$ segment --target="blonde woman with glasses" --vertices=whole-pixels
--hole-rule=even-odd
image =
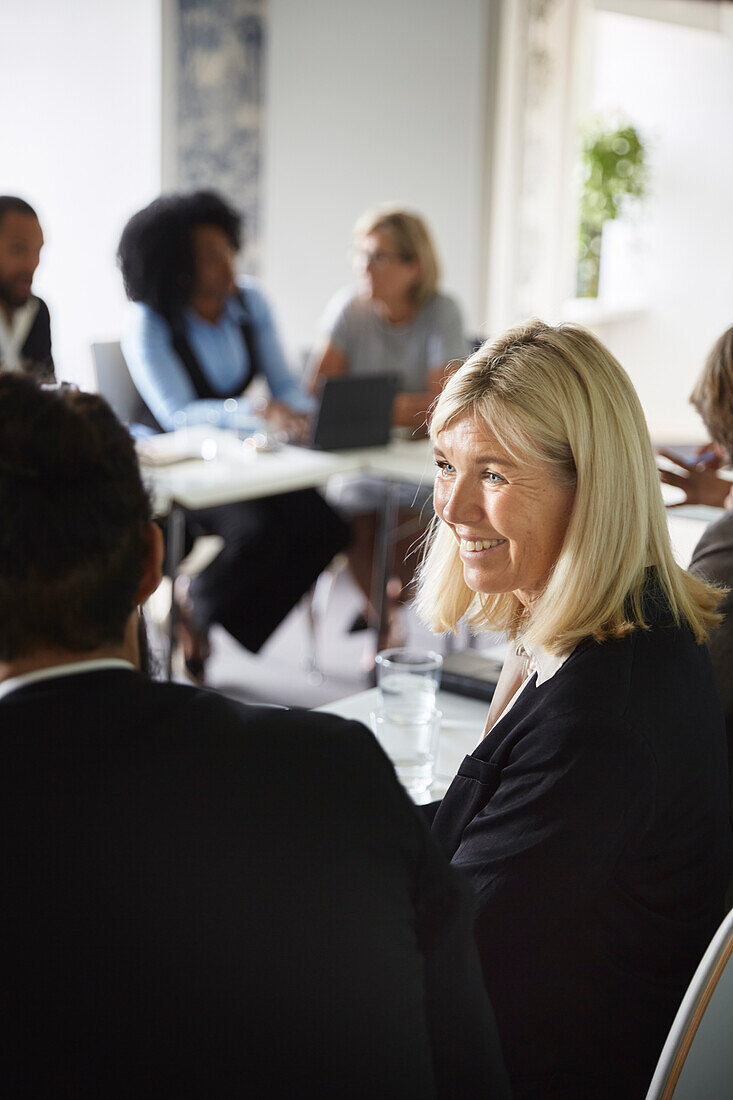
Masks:
[[[477,940],[487,988],[494,1006],[515,1098],[642,1098],[685,987],[722,916],[730,853],[725,735],[705,640],[716,622],[719,591],[685,573],[673,558],[652,448],[639,400],[625,372],[601,343],[580,327],[531,321],[482,346],[447,382],[431,417],[437,468],[434,493],[436,516],[422,567],[420,605],[436,631],[452,631],[464,617],[478,629],[507,631],[512,643],[481,742],[463,763],[433,818],[433,829],[450,858],[474,883]]]
[[[391,372],[398,376],[399,391],[394,403],[394,424],[418,435],[425,432],[427,412],[440,391],[449,363],[463,360],[468,351],[461,314],[457,302],[439,290],[439,266],[431,235],[422,217],[393,205],[370,209],[359,218],[353,230],[352,253],[359,282],[338,292],[328,305],[321,323],[321,343],[312,360],[310,388],[316,394],[326,378],[347,375],[363,376]],[[352,543],[348,553],[352,575],[369,601],[376,511],[382,500],[383,486],[372,478],[354,477],[343,481],[333,499],[352,524]],[[412,579],[416,560],[408,551],[415,537],[414,532],[395,551],[396,575],[387,590],[396,599]],[[394,600],[391,605],[392,631],[388,643],[397,643]],[[416,503],[414,489],[406,489],[403,503],[406,508]],[[366,625],[368,607],[353,627]]]

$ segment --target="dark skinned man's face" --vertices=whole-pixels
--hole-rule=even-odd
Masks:
[[[17,308],[25,304],[31,294],[32,280],[40,259],[40,252],[44,242],[42,230],[36,217],[28,214],[10,210],[6,212],[0,221],[0,302],[11,309]]]

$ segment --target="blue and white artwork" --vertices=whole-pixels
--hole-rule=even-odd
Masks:
[[[176,142],[175,184],[179,189],[214,188],[245,215],[245,247],[242,268],[255,274],[259,266],[261,223],[260,196],[265,30],[265,0],[177,0]]]

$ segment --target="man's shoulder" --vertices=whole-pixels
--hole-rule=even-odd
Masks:
[[[213,689],[169,681],[152,680],[131,668],[103,668],[82,670],[73,675],[50,675],[30,682],[0,698],[2,705],[13,703],[26,706],[41,699],[75,698],[83,711],[85,701],[95,707],[100,699],[106,699],[111,709],[116,706],[139,710],[159,717],[163,714],[214,715],[231,724],[242,725],[262,724],[269,727],[322,729],[329,733],[345,730],[361,729],[368,734],[366,727],[330,714],[272,704],[250,704],[232,698]]]
[[[48,307],[45,301],[40,296],[33,294],[31,300],[35,303],[36,313],[36,321],[40,319],[47,321],[50,316]]]
[[[156,741],[161,750],[168,749],[201,761],[220,758],[296,759],[309,771],[326,761],[350,761],[352,766],[370,759],[377,768],[383,767],[382,755],[372,735],[362,724],[319,712],[264,705],[250,705],[232,699],[212,690],[177,683],[152,681],[131,670],[102,670],[79,675],[49,679],[24,687],[0,699],[0,715],[4,731],[21,730],[29,726],[83,738],[98,729],[101,721],[108,734],[136,740],[141,736]]]
[[[247,733],[260,735],[264,740],[291,741],[302,747],[306,737],[310,751],[371,751],[375,745],[373,735],[360,723],[322,712],[276,705],[244,703],[210,689],[174,683],[148,682],[146,687],[147,697],[144,704],[159,713],[168,713],[173,717],[179,714],[185,715],[189,725],[204,725],[216,735]]]
[[[713,583],[721,583],[730,587],[733,583],[733,511],[728,511],[705,529],[695,548],[690,565],[691,572]]]

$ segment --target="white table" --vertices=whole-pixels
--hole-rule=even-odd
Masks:
[[[441,799],[464,757],[473,751],[481,739],[489,707],[489,703],[454,694],[446,691],[438,691],[436,698],[436,707],[443,713],[433,785],[425,796],[417,796],[414,800],[421,803]],[[335,714],[345,718],[358,720],[370,727],[369,715],[379,704],[379,691],[375,688],[319,707],[318,711]]]
[[[365,462],[363,451],[330,453],[289,446],[270,452],[258,451],[240,440],[234,431],[198,426],[144,440],[138,447],[145,481],[152,490],[157,512],[166,513],[173,503],[190,510],[210,507],[323,485],[334,475],[362,469]],[[144,458],[151,453],[167,456],[186,455],[190,457],[165,465],[147,465]]]

